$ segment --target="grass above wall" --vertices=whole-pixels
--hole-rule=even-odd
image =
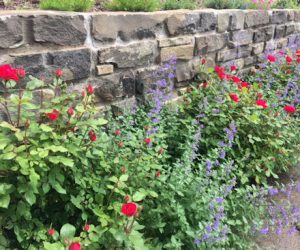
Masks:
[[[66,11],[70,11],[83,12],[91,10],[95,3],[95,1],[93,0],[41,0],[40,4],[40,8],[46,10],[53,10]]]

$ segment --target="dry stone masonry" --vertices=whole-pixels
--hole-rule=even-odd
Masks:
[[[24,67],[29,74],[47,79],[51,78],[56,68],[62,68],[65,78],[74,89],[80,89],[88,83],[95,84],[97,99],[100,104],[117,103],[124,106],[124,101],[139,96],[143,96],[146,90],[153,85],[153,73],[173,56],[177,57],[177,68],[175,74],[175,87],[185,86],[189,80],[193,78],[201,62],[200,58],[206,58],[210,67],[216,64],[227,65],[235,64],[242,71],[247,71],[258,62],[261,55],[267,50],[279,49],[292,44],[298,44],[300,37],[300,11],[294,10],[276,10],[272,11],[246,10],[206,10],[190,11],[186,10],[169,11],[148,13],[103,12],[99,13],[68,13],[48,11],[22,12],[0,12],[0,64],[10,63],[17,67]],[[51,97],[51,93],[46,94]]]

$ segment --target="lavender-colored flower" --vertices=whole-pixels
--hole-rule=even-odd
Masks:
[[[273,188],[271,186],[268,190],[268,193],[272,196],[274,196],[278,194],[279,192],[277,188]]]
[[[212,162],[209,160],[207,160],[206,163],[206,175],[210,175],[211,173],[212,166]]]
[[[216,202],[220,204],[224,202],[224,198],[220,197],[217,197],[216,200]]]
[[[269,232],[269,228],[267,227],[265,228],[263,228],[259,230],[260,233],[264,235],[268,234]]]
[[[219,153],[219,158],[221,159],[225,159],[226,155],[226,151],[222,148]]]
[[[297,192],[300,192],[300,184],[299,182],[296,186]]]

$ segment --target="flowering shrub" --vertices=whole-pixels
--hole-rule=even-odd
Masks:
[[[276,228],[281,215],[268,212],[269,204],[264,196],[276,193],[276,187],[262,188],[257,184],[267,185],[267,177],[277,178],[277,174],[295,162],[299,145],[299,109],[295,91],[290,91],[283,97],[276,92],[281,88],[286,88],[285,81],[269,86],[263,73],[251,76],[246,83],[236,75],[237,69],[234,65],[227,71],[221,67],[209,70],[210,81],[195,83],[188,88],[180,105],[171,102],[176,61],[173,59],[152,76],[155,81],[144,106],[113,119],[109,113],[99,119],[94,103],[94,87],[90,84],[80,93],[69,93],[60,70],[55,70],[53,83],[46,83],[31,76],[24,88],[19,81],[27,76],[23,69],[15,69],[8,65],[0,66],[0,78],[3,84],[3,96],[0,101],[5,111],[7,120],[0,123],[0,191],[1,227],[0,246],[5,248],[30,249],[67,249],[72,250],[93,249],[253,249],[253,234],[260,232],[264,234]],[[52,89],[54,96],[51,101],[44,101],[43,88]],[[290,222],[295,223],[299,221],[295,212]],[[40,94],[38,103],[32,99],[36,92]],[[271,223],[265,223],[266,213],[272,218]],[[271,67],[276,62],[268,62],[266,67]],[[284,61],[289,66],[296,62]],[[263,79],[259,82],[254,78],[259,76]],[[282,223],[280,228],[289,225]]]

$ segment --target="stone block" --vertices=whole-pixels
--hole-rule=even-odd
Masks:
[[[254,42],[257,43],[271,40],[273,38],[275,30],[275,27],[273,26],[266,26],[268,27],[264,27],[257,29],[254,33]]]
[[[169,38],[159,39],[158,42],[159,48],[169,47],[174,46],[186,45],[190,45],[194,44],[194,37],[188,36],[181,36],[183,37]]]
[[[286,22],[287,22],[288,15],[288,11],[286,10],[275,10],[277,11],[273,11],[271,18],[271,23],[274,24],[282,24]]]
[[[87,35],[87,31],[84,24],[84,17],[81,15],[75,14],[77,15],[62,15],[56,14],[58,15],[36,15],[33,19],[34,41],[59,45],[81,45],[85,42]]]
[[[286,27],[286,34],[285,35],[287,36],[295,33],[296,29],[295,24],[287,24]]]
[[[250,56],[252,52],[252,46],[246,46],[248,45],[239,47],[238,48],[237,58],[244,58]]]
[[[253,11],[247,11],[245,15],[245,28],[254,27],[256,26],[269,24],[270,20],[270,19],[269,15],[267,11],[255,10]]]
[[[237,31],[233,32],[231,37],[231,41],[235,46],[240,46],[249,44],[253,42],[253,38],[254,32],[251,30],[240,30],[242,31]]]
[[[286,26],[284,25],[277,25],[276,28],[274,38],[277,39],[284,37],[285,35]]]
[[[126,13],[122,14],[116,13],[104,13],[96,14],[92,16],[92,34],[95,39],[100,42],[114,42],[118,38],[124,41],[139,39],[156,38],[158,34],[162,33],[164,29],[164,21],[168,15],[167,13]]]
[[[21,43],[23,39],[22,22],[21,18],[16,16],[12,16],[3,18],[2,19],[0,15],[0,49],[3,48],[11,48],[20,46],[20,42]]]
[[[222,33],[228,30],[229,27],[230,15],[228,12],[219,12],[217,18],[217,28],[218,32]]]
[[[223,62],[232,60],[236,58],[237,56],[237,49],[235,48],[236,49],[232,49],[220,51],[217,54],[217,61],[219,62]]]
[[[147,66],[154,63],[156,57],[157,45],[155,41],[146,41],[148,42],[143,42],[130,44],[125,46],[116,46],[105,48],[101,48],[98,53],[98,60],[101,64],[105,63],[109,63],[114,64],[119,68],[132,68],[142,66]]]
[[[264,46],[265,46],[264,42],[261,43],[253,44],[252,49],[253,47],[252,51],[254,55],[256,55],[261,54],[264,50]]]
[[[287,47],[288,43],[288,39],[286,38],[284,38],[277,41],[277,49],[283,49]]]
[[[179,83],[190,80],[195,76],[195,68],[193,67],[193,63],[191,60],[190,62],[180,63],[177,64],[176,69],[176,79],[178,83]],[[179,86],[178,84],[177,86]]]
[[[230,68],[233,64],[234,65],[239,69],[237,70],[241,70],[244,66],[244,60],[245,59],[241,58],[240,59],[229,61],[221,64],[222,66],[226,68]]]
[[[230,12],[231,14],[229,28],[229,30],[239,30],[244,28],[244,23],[245,15],[243,11],[237,10],[231,10]]]
[[[244,64],[246,67],[254,64],[257,62],[257,57],[255,56],[250,56],[252,57],[248,57],[244,58]]]
[[[202,35],[195,38],[196,40],[196,47],[199,55],[207,54],[207,53],[216,51],[224,48],[225,47],[226,47],[228,40],[228,34],[226,33],[224,34],[218,34]]]
[[[165,62],[169,60],[174,57],[179,60],[189,60],[193,58],[194,52],[194,45],[181,45],[183,46],[170,47],[166,47],[161,49],[160,54],[160,60],[161,62]]]
[[[97,75],[101,76],[102,75],[112,74],[114,71],[114,66],[111,64],[106,64],[102,65],[97,65],[96,67]]]
[[[51,89],[42,89],[38,90],[34,90],[32,94],[33,94],[33,102],[36,104],[41,104],[41,102],[45,103],[49,103],[55,96],[55,94],[53,90]]]
[[[201,32],[205,32],[215,30],[217,25],[217,18],[214,12],[208,12],[202,11],[200,15],[201,20],[200,23],[199,31]]]
[[[300,22],[300,10],[294,10],[294,21],[296,22]]]
[[[69,80],[76,80],[84,78],[89,76],[90,75],[91,67],[91,53],[89,49],[76,49],[74,50],[69,50],[50,52],[47,55],[47,64],[53,67],[62,69],[64,74],[64,79]]]
[[[293,10],[289,10],[287,16],[287,20],[290,21],[294,21],[295,17],[295,14]]]

